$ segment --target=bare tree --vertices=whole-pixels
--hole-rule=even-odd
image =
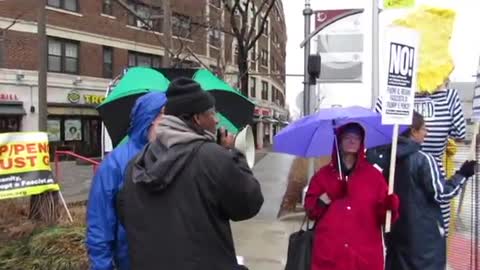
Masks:
[[[171,49],[172,48],[171,29],[171,19],[170,0],[151,0],[149,4],[142,0],[115,0],[129,15],[133,16],[135,20],[141,23],[141,28],[153,32],[163,31],[165,35],[165,40],[156,35],[155,36],[159,44],[164,48],[165,52],[162,65],[166,66],[170,65],[170,60],[174,53]],[[132,4],[140,5],[148,9],[136,10]],[[158,21],[162,21],[162,27],[158,29],[157,24]]]
[[[190,25],[190,29],[186,31],[178,31],[173,34],[172,18],[174,18],[171,11],[170,0],[152,0],[148,1],[142,0],[131,0],[127,2],[126,0],[116,0],[116,2],[138,21],[141,22],[143,29],[153,32],[158,32],[160,29],[164,34],[164,39],[156,35],[155,36],[158,42],[165,50],[164,60],[161,66],[168,67],[178,67],[189,58],[192,57],[202,66],[208,69],[210,67],[201,61],[201,60],[190,47],[188,43],[190,43],[184,39],[188,39],[200,29],[208,28],[210,25],[209,20],[203,13],[197,16],[188,18],[184,23]],[[144,12],[140,12],[131,6],[132,2],[134,4],[139,4],[148,7],[150,11]],[[156,28],[154,21],[162,20],[162,25],[161,29]],[[161,14],[156,14],[154,10],[158,9],[161,6]],[[175,48],[173,38],[175,33],[176,40],[175,44],[180,44]]]
[[[238,47],[237,63],[239,71],[239,88],[244,95],[248,95],[249,69],[249,51],[255,47],[257,42],[265,30],[269,15],[277,0],[222,0],[223,3],[226,10],[230,16],[230,25],[233,31],[233,35]],[[259,24],[258,29],[256,26],[258,20]]]
[[[233,37],[238,48],[237,59],[239,88],[244,95],[248,95],[248,87],[250,64],[258,60],[260,55],[257,54],[249,60],[249,53],[255,47],[257,42],[265,30],[270,13],[277,0],[221,0],[223,4],[224,9],[230,18],[229,27],[226,27],[226,21],[223,25],[219,24],[221,18],[212,18],[203,14],[190,18],[190,36],[200,29],[206,29],[208,34],[209,31],[219,31],[225,34]],[[170,6],[170,0],[150,0],[151,5],[162,5],[163,13],[165,14],[150,17],[140,14],[127,3],[126,0],[116,0],[127,12],[143,23],[145,29],[152,31],[159,31],[152,26],[151,20],[156,19],[163,19],[163,32],[169,32],[164,40],[157,36],[160,45],[165,48],[166,58],[173,61],[168,61],[168,65],[164,64],[164,66],[176,66],[190,58],[194,58],[201,66],[214,72],[221,77],[223,77],[227,61],[221,57],[221,52],[217,58],[216,70],[211,70],[212,68],[204,63],[194,52],[188,43],[183,40],[184,36],[175,32],[177,48],[174,48],[172,38],[172,17]],[[149,1],[129,0],[134,3],[137,2],[145,5]],[[231,28],[232,31],[226,29]]]

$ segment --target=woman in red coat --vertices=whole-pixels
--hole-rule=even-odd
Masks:
[[[386,210],[391,210],[394,221],[398,216],[399,201],[396,195],[387,195],[388,188],[381,172],[374,167],[365,159],[363,142],[365,135],[364,129],[358,123],[350,123],[341,127],[337,131],[340,151],[341,175],[338,168],[337,150],[334,146],[331,163],[321,169],[313,176],[306,195],[305,206],[308,215],[311,219],[316,221],[311,270],[384,270],[384,265],[382,234],[382,226],[385,220]]]

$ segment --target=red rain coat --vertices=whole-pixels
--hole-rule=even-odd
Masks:
[[[312,265],[311,270],[384,270],[384,264],[382,233],[382,225],[384,224],[387,206],[387,184],[382,174],[365,159],[364,150],[362,146],[354,169],[347,178],[347,181],[341,180],[339,175],[335,148],[331,163],[319,170],[312,178],[305,198],[305,207],[309,217],[316,222],[312,256]],[[328,206],[322,205],[318,202],[318,197],[326,192],[332,197],[340,196],[336,199],[332,198],[332,202]],[[393,216],[397,216],[398,209],[393,209]]]

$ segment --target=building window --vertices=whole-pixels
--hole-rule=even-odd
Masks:
[[[234,54],[237,55],[239,54],[239,48],[237,43],[235,43],[234,48]]]
[[[79,64],[79,59],[78,55],[79,49],[79,44],[78,42],[59,39],[49,38],[48,43],[48,71],[55,72],[69,73],[74,74],[78,74]]]
[[[250,89],[250,97],[255,98],[256,96],[256,78],[252,77],[250,80],[251,84]]]
[[[268,100],[268,82],[262,81],[262,90],[261,94],[262,100]]]
[[[183,38],[191,38],[191,18],[188,16],[177,13],[174,13],[172,17],[172,35]]]
[[[276,91],[277,91],[275,87],[272,86],[271,97],[271,101],[275,103],[276,99]]]
[[[9,132],[16,132],[20,131],[22,117],[21,116],[13,115],[2,115],[4,116],[0,116],[0,133]]]
[[[47,5],[53,7],[67,10],[75,12],[79,11],[78,10],[78,5],[77,0],[48,0]]]
[[[234,39],[232,47],[233,54],[232,52],[232,57],[233,61],[231,61],[235,64],[238,64],[238,60],[239,50],[237,42]]]
[[[278,47],[279,45],[279,40],[278,35],[275,31],[273,34],[273,41],[274,45]]]
[[[256,46],[253,46],[251,50],[251,61],[254,61],[254,63],[257,59]]]
[[[104,45],[103,50],[103,74],[104,78],[113,78],[113,48],[111,47],[105,47]]]
[[[263,35],[268,36],[269,34],[269,22],[267,19],[264,26]]]
[[[102,9],[102,13],[104,14],[111,15],[113,14],[112,9],[112,1],[114,0],[103,0]]]
[[[266,49],[262,49],[261,54],[261,64],[266,67],[268,66],[268,51]]]
[[[138,27],[147,30],[151,30],[157,32],[162,32],[163,24],[163,18],[160,16],[163,15],[163,10],[161,6],[157,5],[149,5],[138,3],[132,0],[127,3],[142,19],[142,20],[139,19],[134,15],[128,12],[128,25]]]
[[[221,45],[221,34],[220,30],[214,28],[210,28],[209,31],[209,41],[210,45],[219,48]]]
[[[129,67],[138,66],[145,66],[149,67],[158,68],[161,66],[161,61],[162,57],[160,56],[129,51],[128,56],[128,65]]]
[[[281,107],[285,107],[285,102],[282,94],[279,93],[278,100],[279,104]]]

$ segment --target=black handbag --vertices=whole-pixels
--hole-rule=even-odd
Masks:
[[[311,229],[309,226],[310,221],[306,214],[305,217],[300,228],[300,230],[290,235],[288,248],[287,259],[285,270],[311,270],[312,247],[313,248],[314,233],[315,223]],[[306,228],[304,231],[303,227],[306,222]]]

